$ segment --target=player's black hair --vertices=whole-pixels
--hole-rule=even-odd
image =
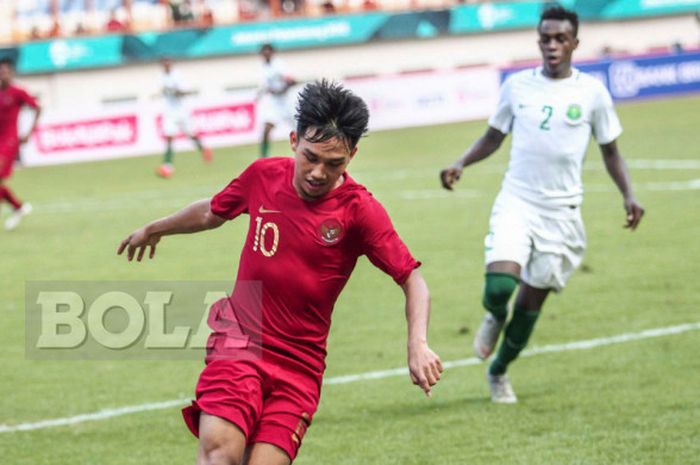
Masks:
[[[297,134],[310,142],[323,142],[333,138],[337,138],[345,143],[350,150],[354,149],[362,135],[366,133],[368,128],[369,114],[367,106],[364,101],[340,84],[323,79],[306,85],[300,93],[296,108]]]
[[[0,65],[7,65],[11,68],[13,69],[15,68],[15,64],[13,60],[11,58],[7,57],[0,57]]]
[[[565,20],[569,21],[572,26],[573,32],[573,36],[577,37],[579,22],[578,16],[575,12],[566,9],[560,6],[553,6],[545,9],[542,13],[538,25],[538,30],[541,23],[545,20]]]
[[[275,50],[271,43],[265,43],[261,46],[260,50],[260,54],[261,53],[266,50],[270,50],[270,51],[274,52]]]

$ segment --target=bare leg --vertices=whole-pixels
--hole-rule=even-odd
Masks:
[[[196,465],[241,465],[246,445],[246,439],[244,433],[235,425],[224,419],[202,412],[200,417],[199,428],[199,450],[197,458]]]
[[[291,461],[289,456],[283,450],[276,446],[268,443],[261,443],[254,443],[248,450],[247,459],[244,463],[244,465],[290,465]]]
[[[542,289],[533,287],[525,283],[521,283],[519,292],[516,298],[515,304],[518,308],[522,308],[526,311],[540,311],[546,298],[552,289]]]
[[[498,261],[487,264],[487,272],[509,274],[513,276],[517,279],[520,279],[521,268],[519,264],[515,262],[509,261]]]

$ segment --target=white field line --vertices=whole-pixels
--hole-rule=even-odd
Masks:
[[[118,193],[111,197],[100,199],[89,198],[61,199],[43,203],[33,203],[38,212],[48,213],[112,212],[147,205],[152,208],[177,208],[190,203],[199,198],[209,197],[217,192],[217,186],[194,186],[174,191],[168,190],[152,190]],[[628,167],[637,170],[700,170],[700,160],[686,159],[652,160],[654,159],[628,160]],[[437,184],[437,167],[433,174],[421,169],[405,169],[388,172],[354,172],[353,174],[361,183],[368,180],[399,181],[407,179],[423,179],[429,174],[434,177]],[[425,189],[427,190],[404,191],[399,194],[401,198],[408,200],[430,199],[447,197],[474,198],[480,195],[479,191],[459,189],[451,193],[440,189]],[[688,182],[652,183],[635,187],[639,190],[666,191],[671,190],[700,190],[700,178]],[[499,164],[481,168],[482,172],[504,173],[506,165],[500,162]],[[613,191],[614,187],[600,185],[585,188],[589,192]],[[605,168],[601,165],[585,166],[585,170],[601,170]]]
[[[20,432],[60,426],[66,426],[91,421],[105,420],[111,418],[135,413],[181,407],[188,403],[191,399],[181,398],[162,402],[148,403],[124,407],[105,409],[95,412],[68,417],[44,420],[36,422],[11,425],[0,424],[0,433]],[[625,333],[613,336],[572,342],[534,347],[523,352],[520,357],[529,357],[542,354],[582,350],[652,338],[679,334],[691,331],[700,330],[700,322],[650,329],[634,333]],[[387,370],[375,371],[351,375],[329,377],[324,381],[324,385],[336,385],[408,375],[408,369],[403,367]],[[473,357],[464,359],[444,362],[442,366],[446,369],[482,364],[482,360]]]
[[[463,190],[458,188],[452,192],[437,188],[435,189],[409,190],[399,192],[400,199],[409,200],[424,200],[446,198],[477,198],[482,194],[477,190]],[[687,181],[659,182],[640,183],[635,185],[635,191],[651,191],[660,192],[677,191],[700,190],[700,178]],[[584,186],[584,193],[616,192],[617,190],[611,181],[610,184],[593,184]]]

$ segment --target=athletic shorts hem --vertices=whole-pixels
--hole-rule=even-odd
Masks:
[[[284,452],[290,459],[293,462],[295,459],[301,445],[300,441],[295,447],[294,443],[288,444],[282,444],[282,441],[276,435],[272,435],[264,433],[260,434],[256,434],[250,441],[250,444],[263,443],[269,444],[274,446],[278,448]]]
[[[197,401],[192,401],[191,405],[182,409],[183,418],[188,428],[194,436],[199,438],[199,422],[202,412],[225,420],[231,423],[239,429],[247,439],[249,435],[243,416],[239,411],[235,418],[230,409],[225,413],[217,412],[215,408],[202,408]]]

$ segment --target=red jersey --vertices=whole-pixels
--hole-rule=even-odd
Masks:
[[[18,118],[19,112],[22,106],[26,105],[36,109],[38,105],[36,100],[22,88],[12,85],[5,88],[0,88],[0,140],[3,140],[3,145],[18,144]]]
[[[261,306],[258,325],[237,314],[243,332],[247,334],[259,332],[251,338],[262,342],[262,358],[279,358],[315,375],[319,381],[325,367],[326,344],[334,304],[353,271],[358,257],[366,255],[373,264],[388,274],[399,284],[403,284],[413,270],[420,265],[412,256],[396,232],[384,208],[364,187],[357,183],[346,173],[343,184],[318,200],[308,201],[301,199],[293,186],[294,159],[288,158],[271,158],[256,161],[211,200],[211,212],[223,218],[232,219],[243,213],[250,214],[249,229],[241,255],[236,283],[258,281]],[[240,312],[239,304],[246,308],[246,291],[237,293],[235,288],[232,297],[234,307]],[[216,344],[208,356],[209,361],[217,351]]]

